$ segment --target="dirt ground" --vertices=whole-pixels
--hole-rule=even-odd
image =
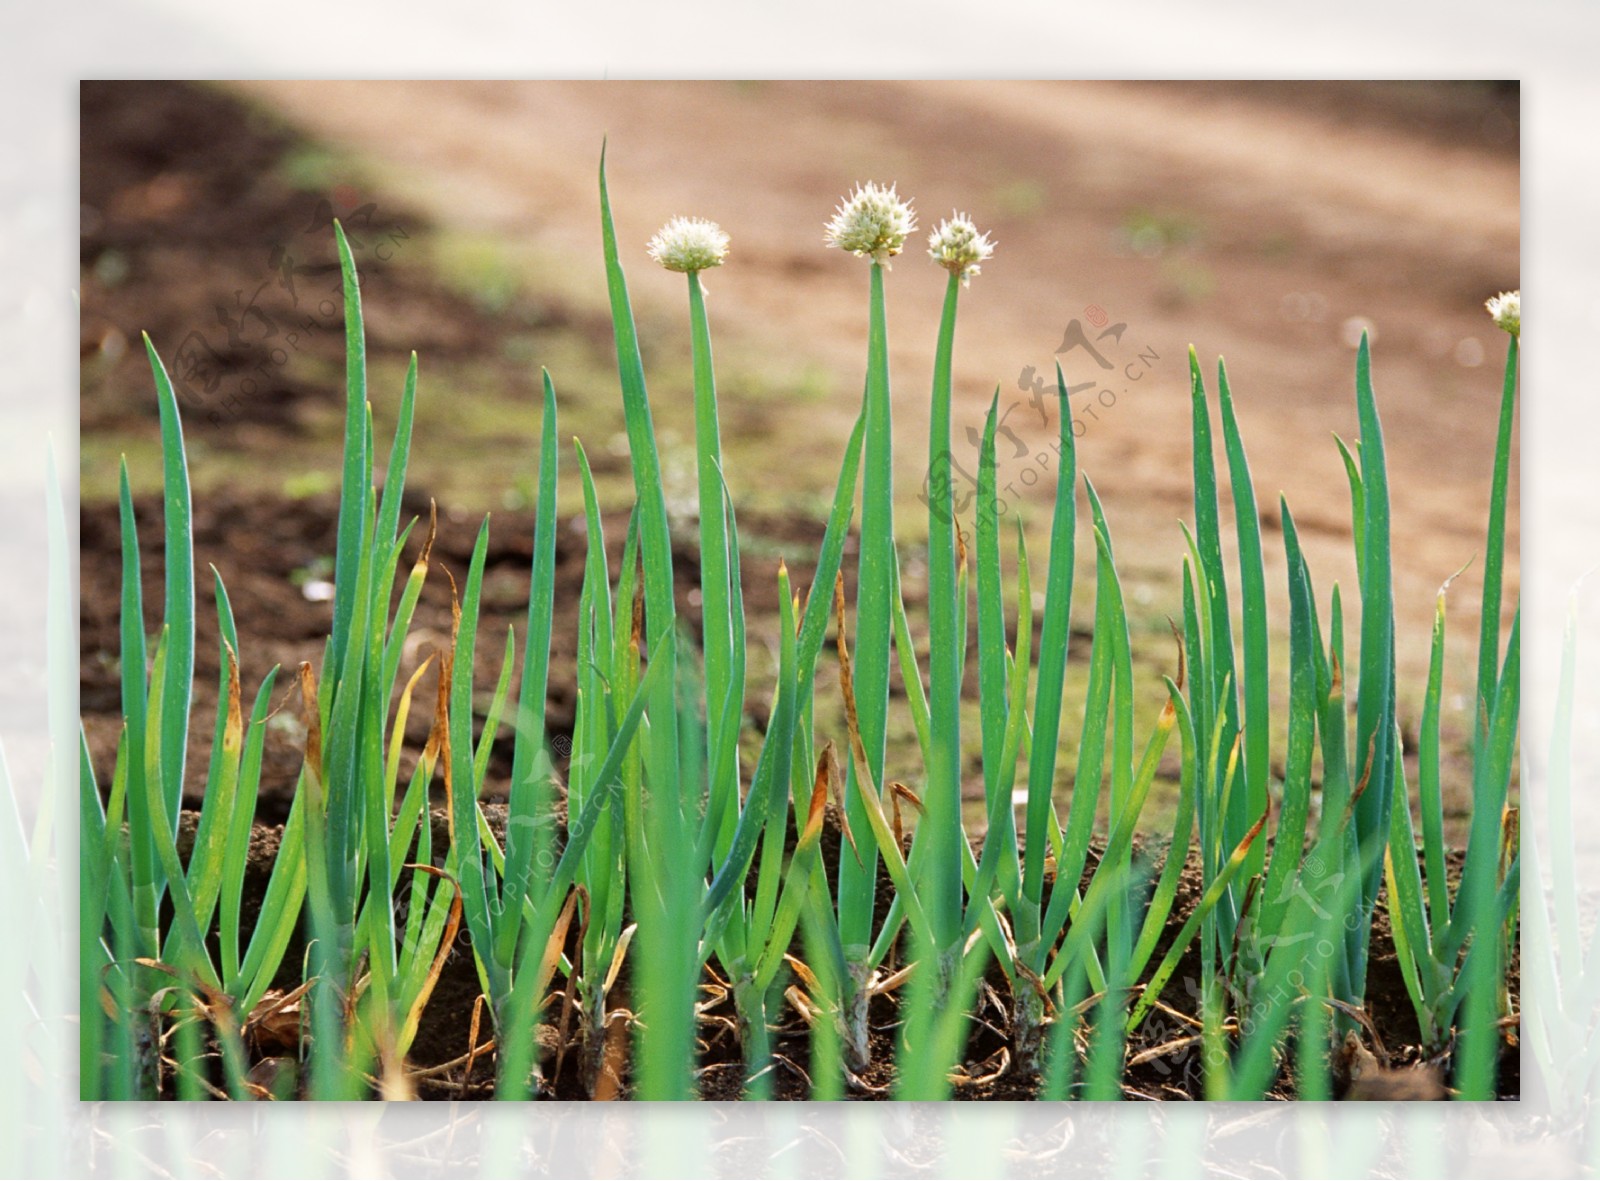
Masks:
[[[341,214],[360,245],[376,418],[383,431],[411,348],[424,366],[411,489],[439,498],[446,523],[465,532],[478,512],[526,509],[537,433],[536,370],[548,364],[556,380],[564,431],[585,438],[613,513],[627,505],[626,465],[599,254],[594,170],[602,137],[653,389],[672,508],[692,496],[692,431],[680,287],[646,260],[641,244],[668,215],[714,216],[734,236],[730,263],[709,277],[732,489],[738,504],[782,521],[767,550],[800,561],[812,545],[799,522],[819,516],[858,397],[864,342],[864,267],[820,244],[821,223],[853,180],[894,180],[926,224],[953,206],[972,213],[1000,245],[964,299],[956,360],[956,459],[976,467],[964,439],[1000,386],[1002,494],[1043,546],[1055,474],[1046,448],[1057,427],[1021,386],[1048,373],[1071,324],[1127,326],[1096,346],[1109,371],[1078,347],[1058,355],[1079,394],[1080,464],[1106,500],[1142,663],[1171,672],[1164,616],[1178,613],[1179,519],[1190,517],[1186,346],[1195,343],[1214,389],[1213,358],[1226,353],[1262,505],[1276,628],[1286,624],[1274,491],[1282,489],[1295,513],[1324,606],[1332,581],[1352,582],[1347,492],[1331,433],[1354,439],[1353,340],[1370,328],[1393,485],[1402,706],[1416,716],[1435,588],[1466,563],[1452,590],[1447,730],[1461,747],[1475,641],[1478,564],[1504,340],[1480,308],[1485,295],[1518,285],[1518,139],[1515,89],[1468,85],[927,83],[269,83],[212,90],[190,86],[85,87],[83,102],[83,490],[86,515],[109,510],[121,451],[138,492],[158,488],[157,425],[138,330],[148,330],[185,382],[190,459],[199,496],[219,490],[299,518],[329,513],[341,405],[340,320],[331,296],[328,217]],[[942,276],[912,249],[889,275],[902,534],[919,535],[927,384]],[[215,556],[230,582],[253,551],[270,579],[312,579],[332,544],[313,552],[223,547]],[[85,530],[84,616],[115,598]],[[1517,583],[1514,468],[1506,621]]]
[[[955,206],[992,228],[1000,249],[965,299],[957,356],[957,435],[977,423],[995,387],[1025,403],[1011,422],[1030,444],[1039,438],[1016,380],[1026,365],[1045,373],[1069,323],[1095,305],[1127,328],[1114,359],[1157,352],[1143,388],[1111,377],[1119,400],[1090,423],[1081,460],[1112,506],[1114,528],[1178,552],[1170,521],[1184,507],[1187,461],[1185,346],[1195,344],[1207,370],[1227,354],[1258,482],[1265,495],[1282,488],[1313,532],[1340,533],[1347,510],[1331,431],[1354,437],[1351,320],[1371,325],[1395,486],[1396,534],[1410,561],[1398,597],[1419,602],[1478,548],[1502,347],[1481,300],[1518,282],[1518,167],[1514,112],[1475,92],[1453,119],[1373,115],[1391,92],[1246,86],[988,83],[506,84],[253,83],[241,89],[322,138],[370,158],[385,186],[440,221],[560,258],[575,290],[597,307],[602,295],[594,185],[597,146],[607,134],[614,205],[625,250],[676,212],[713,216],[733,235],[733,256],[709,281],[717,331],[760,342],[769,366],[797,357],[826,367],[834,396],[773,425],[841,438],[853,413],[862,359],[864,277],[858,262],[820,248],[820,225],[851,182],[874,176],[915,197],[925,226]],[[910,253],[891,275],[891,350],[906,441],[923,418],[942,275]],[[629,259],[637,299],[676,308],[676,279],[649,267],[637,247]],[[1099,376],[1081,351],[1062,358],[1072,384]],[[907,489],[921,486],[920,464],[903,462]],[[723,380],[729,400],[743,395],[739,373]],[[1032,507],[1048,507],[1046,479]]]

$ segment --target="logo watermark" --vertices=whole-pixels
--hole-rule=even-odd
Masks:
[[[248,295],[242,287],[215,304],[215,323],[205,331],[192,330],[177,347],[171,374],[175,392],[191,411],[200,410],[212,427],[242,412],[246,399],[255,397],[305,344],[322,332],[342,333],[342,285],[339,263],[313,264],[299,261],[294,251],[303,250],[302,238],[319,242],[330,236],[336,217],[344,228],[353,256],[369,251],[376,261],[386,262],[410,235],[396,222],[380,223],[376,201],[356,206],[357,197],[345,186],[334,193],[349,209],[339,213],[330,199],[320,198],[296,241],[271,244],[262,281]],[[274,287],[288,297],[288,311],[282,309],[283,297],[268,290]]]
[[[1114,322],[1100,305],[1088,305],[1080,318],[1071,318],[1054,353],[1064,373],[1080,367],[1064,359],[1080,351],[1101,373],[1099,377],[1067,386],[1072,405],[1073,437],[1080,438],[1152,371],[1161,354],[1152,346],[1127,343],[1128,322]],[[1031,364],[1021,368],[1012,398],[996,418],[996,517],[1007,515],[1013,502],[1037,484],[1059,459],[1061,439],[1057,421],[1059,390]],[[976,501],[983,432],[968,426],[962,458],[953,447],[941,452],[930,467],[919,499],[930,507],[937,493],[942,504],[946,495],[956,517],[967,513]]]

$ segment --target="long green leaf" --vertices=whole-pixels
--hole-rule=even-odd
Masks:
[[[671,540],[661,471],[637,332],[623,269],[620,262],[606,179],[604,148],[598,168],[604,259],[636,498],[644,572],[647,644],[653,650],[664,638],[676,635]],[[671,668],[655,690],[660,696],[651,712],[663,723],[650,728],[653,764],[662,771],[678,767],[677,732],[669,720],[675,716],[674,693],[676,675]],[[676,665],[675,649],[669,644],[664,656],[669,665]],[[676,787],[680,797],[692,791],[693,785],[681,784]],[[661,783],[658,789],[668,791],[669,784]]]
[[[1129,977],[1136,980],[1141,977],[1166,927],[1186,863],[1193,826],[1196,772],[1195,761],[1196,739],[1191,711],[1178,685],[1165,677],[1170,699],[1175,711],[1181,746],[1180,773],[1180,793],[1173,830],[1162,872],[1152,895],[1140,936],[1129,960]]]
[[[550,805],[552,769],[545,751],[545,700],[547,691],[555,573],[558,438],[555,392],[548,370],[542,374],[544,399],[539,468],[539,487],[521,682],[518,693],[506,843],[506,867],[500,907],[502,925],[497,932],[494,955],[505,968],[513,964],[522,905],[531,888],[536,837],[543,832],[536,821]]]
[[[1419,808],[1427,873],[1427,897],[1431,928],[1439,931],[1448,921],[1450,905],[1446,875],[1441,776],[1441,738],[1440,723],[1444,654],[1446,587],[1441,587],[1436,604],[1430,648],[1429,671],[1419,732],[1418,767]]]
[[[1244,807],[1248,815],[1257,815],[1267,806],[1270,747],[1269,670],[1266,593],[1259,514],[1252,480],[1225,367],[1219,358],[1218,379],[1223,434],[1229,466],[1239,558],[1244,670],[1239,686],[1243,700],[1243,747]],[[1254,846],[1245,873],[1259,872],[1263,864],[1263,852]]]
[[[708,815],[729,821],[738,796],[737,744],[743,708],[743,678],[735,675],[732,601],[742,600],[741,589],[730,577],[730,547],[714,366],[704,291],[697,271],[687,274],[695,396],[695,430],[699,513],[700,575],[705,684],[719,688],[707,701],[708,764],[712,772],[708,786]]]
[[[736,888],[742,888],[759,840],[768,830],[774,812],[782,807],[787,797],[794,718],[794,685],[795,637],[786,570],[780,565],[780,613],[789,622],[780,628],[780,671],[772,714],[752,781],[750,794],[740,815],[730,852],[719,868],[701,908],[708,918],[721,908]]]
[[[1487,530],[1483,595],[1480,616],[1480,635],[1474,729],[1477,734],[1485,725],[1494,697],[1499,650],[1507,491],[1512,432],[1514,420],[1520,335],[1510,334],[1508,342],[1491,487],[1489,519]]]
[[[120,615],[120,655],[121,699],[127,755],[128,782],[127,797],[130,849],[132,901],[136,925],[144,934],[144,954],[156,953],[155,933],[161,877],[153,839],[153,819],[147,809],[144,748],[148,694],[140,551],[125,457],[119,465],[119,510],[122,568]]]
[[[961,939],[962,896],[960,876],[949,870],[959,861],[964,838],[961,822],[961,762],[960,707],[962,668],[966,637],[957,602],[954,506],[952,502],[950,441],[951,359],[960,285],[959,275],[953,270],[948,279],[935,357],[930,412],[929,454],[930,494],[928,507],[931,749],[924,795],[924,825],[932,847],[919,885],[942,955]]]
[[[188,871],[189,883],[195,899],[197,918],[203,930],[208,928],[222,883],[225,852],[233,819],[242,812],[236,797],[244,739],[237,632],[223,579],[213,566],[219,625],[219,656],[220,678],[217,715],[211,762]]]
[[[161,421],[165,523],[165,587],[164,626],[167,630],[167,673],[163,688],[160,774],[166,813],[175,835],[182,795],[192,690],[195,635],[195,601],[191,495],[183,434],[176,397],[165,368],[147,334],[143,338],[156,383]]]
[[[412,352],[403,388],[396,429],[384,475],[382,494],[374,536],[380,558],[379,567],[387,566],[394,550],[401,543],[398,526],[406,476],[408,471],[418,373],[418,354]]]
[[[1222,554],[1217,480],[1207,400],[1196,353],[1190,348],[1192,426],[1197,559],[1195,569],[1206,627],[1208,685],[1195,681],[1194,692],[1206,695],[1208,709],[1196,712],[1203,726],[1221,718],[1217,749],[1231,750],[1238,730],[1237,687],[1228,586]],[[1222,817],[1221,835],[1224,845],[1234,846],[1250,823],[1250,814],[1241,793]],[[1207,810],[1214,807],[1221,784],[1213,781],[1199,796],[1203,828]],[[1215,764],[1214,751],[1206,751],[1201,765]],[[1223,940],[1231,939],[1231,927],[1224,926]]]
[[[449,703],[453,832],[455,871],[460,886],[466,923],[484,970],[488,973],[497,1006],[509,989],[509,975],[492,954],[495,942],[488,901],[483,847],[478,835],[478,806],[474,791],[475,771],[472,732],[472,704],[474,656],[483,573],[489,533],[489,520],[486,516],[477,537],[460,606],[460,619],[455,639]]]
[[[1356,383],[1360,425],[1364,522],[1364,553],[1362,568],[1360,675],[1357,705],[1356,750],[1358,759],[1370,763],[1366,786],[1355,806],[1355,834],[1359,848],[1380,847],[1387,842],[1394,778],[1392,745],[1387,738],[1394,725],[1394,609],[1391,564],[1390,510],[1384,440],[1371,378],[1370,346],[1364,334],[1358,351]],[[1380,856],[1363,866],[1363,887],[1357,925],[1345,935],[1357,1000],[1364,990],[1370,918],[1383,871]]]
[[[248,860],[251,836],[264,751],[265,734],[278,667],[274,666],[263,680],[258,690],[245,733],[245,741],[236,795],[236,807],[230,820],[224,855],[219,907],[219,933],[224,980],[233,980],[238,976],[240,965],[240,929],[243,881]]]
[[[1295,523],[1285,499],[1279,497],[1288,567],[1290,603],[1290,688],[1288,748],[1286,755],[1282,805],[1261,897],[1260,928],[1265,939],[1275,938],[1287,908],[1286,894],[1292,874],[1296,873],[1302,860],[1311,799],[1311,777],[1315,748],[1317,697],[1316,645],[1313,633],[1314,608],[1309,581]]]
[[[1060,461],[1052,522],[1049,564],[1036,686],[1032,743],[1030,751],[1023,857],[1023,897],[1032,908],[1042,905],[1044,866],[1056,768],[1064,676],[1070,636],[1070,614],[1075,556],[1076,494],[1077,464],[1068,389],[1060,364],[1056,367],[1060,429]],[[1058,888],[1074,889],[1077,881],[1063,882],[1058,874]],[[1075,797],[1082,784],[1075,782]]]
[[[883,784],[889,683],[889,651],[893,627],[892,588],[895,564],[892,417],[883,267],[874,261],[870,268],[868,351],[864,403],[865,430],[855,647],[858,665],[856,690],[863,747],[872,784]],[[856,962],[869,953],[877,863],[871,844],[865,845],[859,865],[854,858],[840,859],[838,899],[841,935],[848,956]],[[847,765],[847,816],[853,831],[871,824],[854,760]]]
[[[979,685],[982,712],[982,743],[986,809],[1001,825],[986,838],[1014,842],[1014,819],[1010,808],[996,809],[994,798],[1000,784],[1005,736],[1008,727],[1005,623],[1002,591],[996,483],[995,434],[998,410],[998,390],[987,411],[980,450],[976,531],[977,555]]]
[[[324,669],[324,678],[337,684],[342,674],[357,604],[358,569],[366,554],[361,542],[368,529],[365,516],[370,486],[367,423],[366,350],[359,281],[349,243],[337,218],[333,228],[340,262],[345,325],[346,391],[344,454],[335,560],[334,616],[330,662]]]
[[[218,981],[207,951],[203,933],[175,844],[176,821],[169,815],[158,764],[164,744],[157,736],[162,733],[169,646],[167,631],[164,627],[154,655],[151,680],[151,706],[147,719],[146,758],[146,806],[152,822],[152,836],[159,864],[166,877],[173,910],[175,929],[160,954],[172,964],[191,970],[214,987]]]

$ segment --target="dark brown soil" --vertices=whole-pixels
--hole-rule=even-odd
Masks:
[[[307,598],[305,582],[326,577],[335,547],[337,506],[328,496],[290,501],[217,489],[195,501],[193,531],[198,582],[194,700],[185,785],[185,801],[197,803],[203,790],[217,710],[221,653],[211,566],[222,575],[238,627],[242,688],[247,708],[269,668],[279,666],[278,700],[287,698],[301,660],[320,668],[323,643],[331,628],[332,603]],[[116,505],[85,504],[81,510],[80,702],[91,758],[101,783],[109,783],[120,724],[120,527]],[[485,563],[474,686],[478,728],[500,672],[507,630],[515,627],[518,668],[526,620],[534,525],[531,512],[495,514]],[[575,703],[575,637],[584,559],[582,521],[561,521],[558,529],[547,730],[559,756],[571,734]],[[450,585],[442,566],[463,586],[479,523],[441,513],[428,577],[417,606],[399,679],[402,683],[434,650],[448,647],[451,622]],[[820,547],[822,525],[753,515],[740,523],[744,536],[765,544],[743,558],[746,608],[753,620],[776,617],[779,553],[787,553],[792,585],[804,594],[813,567],[801,556]],[[281,824],[298,774],[302,748],[288,709],[268,726],[260,791],[260,820]],[[147,636],[160,627],[163,568],[163,517],[159,498],[138,498],[134,505],[140,545]],[[699,623],[689,595],[696,585],[695,553],[687,544],[674,543],[679,611],[695,636]],[[408,490],[402,509],[421,518],[405,548],[402,571],[419,555],[427,528],[428,498]],[[485,792],[492,800],[504,797],[511,774],[509,743],[498,743],[489,767]],[[411,712],[405,773],[428,736],[429,712],[424,705]],[[614,577],[621,562],[625,521],[615,516],[607,522],[607,544]],[[750,709],[757,728],[764,727],[766,704],[753,694]],[[416,703],[431,702],[432,671],[417,689]]]
[[[311,414],[337,407],[329,398],[336,385],[312,381],[310,373],[343,373],[343,315],[331,218],[342,218],[361,272],[369,359],[403,362],[412,350],[431,360],[499,364],[500,376],[515,389],[530,381],[527,367],[507,361],[500,346],[508,324],[547,328],[566,324],[559,307],[522,301],[491,316],[465,296],[453,295],[416,266],[387,265],[429,223],[414,211],[341,182],[330,192],[302,190],[283,177],[280,167],[291,149],[305,142],[220,91],[186,82],[83,83],[80,94],[82,359],[98,380],[84,381],[80,423],[84,433],[115,432],[157,416],[139,332],[147,332],[167,362],[191,434],[226,452],[292,446]]]

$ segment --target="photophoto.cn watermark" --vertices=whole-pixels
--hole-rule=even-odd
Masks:
[[[1129,323],[1114,321],[1100,305],[1088,305],[1082,317],[1070,319],[1053,354],[1067,378],[1075,437],[1082,438],[1092,426],[1109,414],[1148,377],[1161,357],[1156,347],[1129,339]],[[1032,364],[1023,367],[996,420],[996,517],[1004,516],[1019,497],[1027,495],[1059,460],[1061,441],[1057,415],[1059,394],[1053,373],[1043,374]],[[976,501],[982,430],[968,426],[964,444],[955,444],[937,457],[926,476],[920,499],[929,506],[936,492],[948,491],[953,514],[958,517],[970,511]],[[1073,383],[1073,374],[1099,371],[1096,377]]]
[[[339,263],[311,264],[300,261],[294,252],[303,248],[299,242],[272,244],[261,282],[247,295],[243,287],[215,305],[215,323],[205,331],[191,330],[175,350],[171,375],[175,392],[190,410],[200,410],[212,427],[241,412],[245,400],[259,395],[296,352],[321,332],[343,333],[342,282]],[[331,237],[335,218],[343,226],[352,254],[359,257],[368,251],[380,262],[389,260],[409,235],[400,225],[380,223],[375,201],[355,207],[355,194],[343,186],[333,195],[353,207],[341,213],[327,197],[319,200],[299,238],[321,242]],[[290,306],[282,309],[285,294]]]
[[[539,882],[550,881],[566,844],[576,841],[582,848],[594,828],[608,815],[614,815],[624,786],[621,775],[614,775],[608,781],[591,784],[588,792],[602,794],[606,807],[582,810],[566,818],[565,826],[558,812],[547,807],[532,813],[512,814],[507,807],[502,840],[509,841],[512,828],[521,830],[534,842],[535,854],[516,887],[516,893],[528,893]],[[566,784],[556,767],[556,760],[572,759],[569,774],[595,770],[604,760],[596,755],[580,755],[573,759],[573,743],[568,733],[549,734],[545,749],[536,759],[529,775],[544,780],[548,792],[565,798]],[[414,904],[435,905],[439,887],[432,882],[418,895],[411,879],[402,882],[392,902],[395,930],[403,932],[402,951],[412,957],[427,949],[422,945],[423,931],[411,929],[408,920]],[[448,963],[471,953],[472,937],[468,924],[462,923],[445,955]],[[441,870],[448,869],[448,848],[434,846],[432,866]],[[499,900],[489,899],[488,906],[498,916]],[[459,889],[456,878],[451,877],[451,888]]]
[[[1324,856],[1313,851],[1298,872],[1282,882],[1277,896],[1262,901],[1281,907],[1298,901],[1312,920],[1311,928],[1289,932],[1264,933],[1256,923],[1259,910],[1247,912],[1235,933],[1229,966],[1208,979],[1232,1017],[1228,1033],[1242,1043],[1255,1035],[1263,1023],[1284,1006],[1328,1003],[1315,984],[1320,976],[1325,980],[1345,934],[1359,930],[1365,918],[1349,905],[1349,894],[1362,870],[1332,867]],[[1141,1063],[1164,1084],[1179,1083],[1192,1095],[1202,1090],[1205,1072],[1227,1066],[1227,1040],[1207,1044],[1196,1021],[1168,1009],[1150,1009],[1140,1026],[1139,1045],[1153,1047],[1140,1054]],[[1181,977],[1181,988],[1196,1013],[1203,1012],[1207,980],[1188,972]],[[1270,991],[1261,986],[1263,970],[1274,955],[1290,955],[1296,960],[1289,970],[1272,980]],[[1257,965],[1254,971],[1238,972],[1240,962]]]

